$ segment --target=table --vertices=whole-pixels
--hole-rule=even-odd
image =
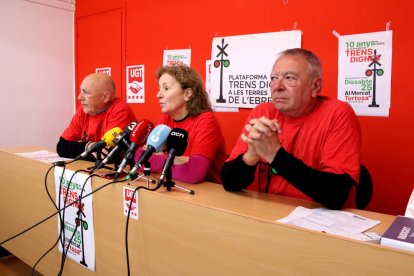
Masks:
[[[225,192],[221,185],[207,182],[194,185],[176,182],[180,186],[195,190],[195,196],[173,187],[170,192],[163,187],[156,191],[139,190],[139,220],[129,220],[129,255],[131,275],[282,275],[286,274],[343,275],[414,275],[414,254],[404,251],[282,224],[274,221],[286,216],[297,206],[312,208],[321,206],[316,203],[292,198],[249,191],[237,192]],[[1,241],[23,230],[55,212],[55,210],[45,192],[44,177],[51,165],[19,156],[12,152],[24,152],[43,149],[35,146],[4,149],[0,152],[1,193],[0,198]],[[123,214],[123,186],[128,183],[117,183],[104,188],[93,195],[96,262],[96,272],[92,272],[71,260],[66,261],[63,275],[126,275],[125,230],[126,218]],[[31,266],[53,245],[57,238],[57,215],[19,237],[4,244],[2,246]],[[45,275],[56,275],[59,270],[61,253],[55,247],[37,267],[37,271]],[[344,209],[382,222],[369,231],[383,233],[393,221],[394,216],[361,210]],[[84,161],[77,161],[67,166],[73,170],[89,167],[91,163]],[[96,177],[92,182],[93,190],[109,182],[109,180]],[[54,195],[53,173],[46,181],[50,191]]]

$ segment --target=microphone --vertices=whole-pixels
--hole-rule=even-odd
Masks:
[[[147,141],[147,147],[145,151],[143,152],[138,160],[127,176],[126,178],[127,180],[132,178],[135,174],[136,170],[141,167],[144,163],[148,161],[152,154],[156,152],[159,152],[166,143],[169,134],[171,130],[171,128],[165,125],[161,124],[154,128],[150,134]]]
[[[93,171],[95,171],[103,167],[111,160],[113,156],[117,154],[121,148],[125,148],[124,147],[128,149],[130,146],[129,140],[131,131],[133,130],[137,123],[137,121],[133,121],[125,127],[123,131],[118,136],[113,139],[114,144],[116,145],[108,154],[102,161]]]
[[[128,125],[126,126],[123,132],[120,136],[115,139],[114,143],[118,146],[119,146],[123,149],[127,150],[130,146],[130,137],[131,133],[134,129],[138,123],[137,121],[133,121]]]
[[[144,119],[134,127],[132,131],[131,130],[130,141],[131,143],[115,175],[114,180],[116,180],[126,166],[128,161],[129,161],[133,158],[136,151],[138,147],[140,147],[144,145],[151,131],[154,127],[153,123],[149,121]]]
[[[186,130],[178,128],[171,129],[171,131],[167,139],[166,147],[167,147],[168,154],[167,158],[164,163],[158,183],[159,188],[165,180],[168,174],[170,174],[171,167],[173,164],[176,156],[181,156],[185,151],[187,147],[188,143],[188,134]]]
[[[102,140],[98,142],[94,143],[92,147],[85,151],[81,154],[77,156],[74,160],[75,161],[86,157],[92,153],[100,150],[107,146],[110,147],[114,147],[115,145],[113,142],[113,138],[118,136],[122,131],[122,129],[118,127],[114,127],[106,132],[102,138]]]

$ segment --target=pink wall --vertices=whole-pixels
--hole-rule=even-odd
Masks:
[[[28,1],[0,0],[0,81],[1,85],[0,110],[0,147],[15,147],[31,145],[36,145],[54,149],[59,137],[70,120],[74,113],[75,103],[73,92],[75,88],[74,81],[74,16],[75,4],[48,1],[47,5],[42,0]]]

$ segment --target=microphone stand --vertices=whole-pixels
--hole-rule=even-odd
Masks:
[[[88,173],[93,174],[91,173],[95,172],[96,168],[98,168],[102,162],[104,160],[101,157],[101,153],[102,151],[100,150],[96,152],[97,156],[95,161],[95,165],[87,168],[90,172]],[[100,168],[100,169],[103,168],[107,169],[112,170],[112,168],[105,165],[101,167]]]
[[[172,173],[171,168],[169,168],[166,173],[166,179],[163,184],[164,187],[166,187],[167,191],[171,191],[172,186],[173,187],[177,187],[177,188],[189,193],[190,194],[194,195],[195,194],[194,190],[188,189],[178,185],[177,186],[173,180],[172,182]]]
[[[100,150],[96,151],[96,153],[95,164],[92,166],[87,168],[88,171],[89,169],[90,173],[94,173],[92,172],[96,169],[94,168],[97,168],[102,160],[100,156],[101,156],[101,151]]]
[[[150,169],[150,163],[151,162],[147,161],[144,163],[144,167],[143,174],[145,177],[147,185],[147,188],[149,188],[149,177],[151,172]],[[154,179],[152,183],[155,183]]]
[[[153,178],[152,180],[149,178],[151,173],[150,167],[150,163],[151,162],[147,161],[144,163],[144,167],[143,174],[144,175],[140,176],[139,175],[131,179],[132,180],[131,183],[135,182],[136,181],[140,178],[144,178],[146,181],[147,188],[149,188],[149,183],[155,184],[156,182]]]
[[[95,166],[93,166],[86,169],[89,170],[89,174],[92,174],[96,172],[98,168],[101,169],[106,169],[110,171],[108,172],[106,172],[100,175],[102,177],[109,177],[115,174],[115,173],[118,169],[119,165],[118,162],[119,156],[115,156],[113,162],[113,167],[107,166],[106,165],[102,166],[101,165],[103,160],[102,160],[100,152],[98,152],[97,157],[95,162]]]

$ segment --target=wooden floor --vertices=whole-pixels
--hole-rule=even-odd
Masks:
[[[32,268],[13,255],[2,257],[0,259],[0,275],[3,276],[22,276],[31,275]],[[38,273],[33,274],[38,276],[42,275]]]

